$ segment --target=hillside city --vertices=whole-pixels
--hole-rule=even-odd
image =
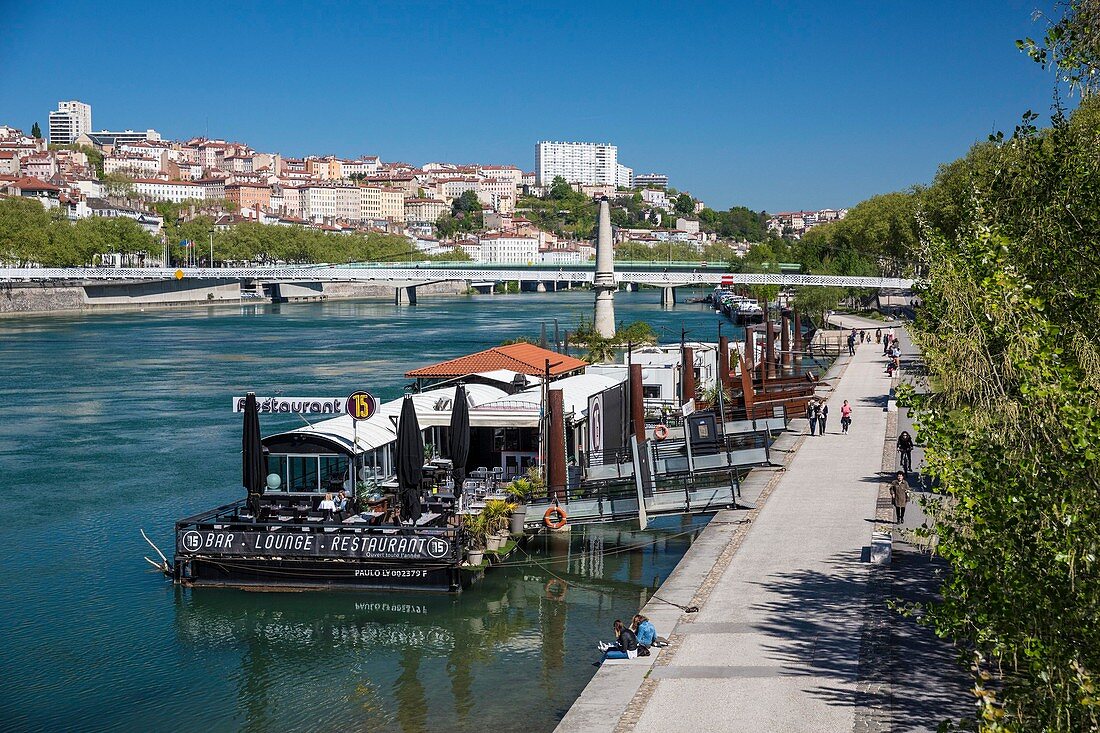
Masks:
[[[534,171],[512,165],[430,162],[419,166],[366,154],[352,160],[331,155],[291,157],[275,152],[259,152],[246,143],[200,137],[177,141],[163,139],[155,129],[93,132],[91,105],[77,101],[63,101],[49,114],[46,137],[37,121],[30,132],[0,124],[0,198],[34,199],[55,216],[75,222],[96,217],[134,221],[160,244],[160,251],[99,253],[97,265],[154,265],[169,260],[205,264],[206,240],[242,225],[293,226],[320,234],[353,234],[404,238],[409,248],[402,256],[486,262],[578,263],[594,259],[595,200],[606,196],[612,203],[616,256],[621,259],[654,260],[705,259],[716,243],[722,246],[717,256],[744,256],[753,243],[776,237],[796,239],[815,226],[845,218],[846,208],[770,214],[737,207],[717,212],[687,193],[670,186],[666,174],[638,174],[620,162],[615,144],[540,141],[535,145]]]

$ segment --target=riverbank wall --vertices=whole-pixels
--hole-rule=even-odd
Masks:
[[[242,289],[239,280],[186,279],[150,281],[35,283],[0,283],[0,316],[180,307],[266,302],[267,298],[262,298]],[[297,302],[327,299],[349,299],[394,298],[395,287],[388,283],[284,283],[279,286],[280,301]],[[453,295],[467,292],[464,282],[439,282],[417,286],[418,296]]]

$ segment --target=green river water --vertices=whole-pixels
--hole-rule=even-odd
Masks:
[[[171,556],[174,520],[240,497],[240,416],[231,413],[230,396],[243,394],[340,395],[366,388],[385,400],[399,396],[410,368],[496,345],[517,335],[537,336],[543,319],[569,329],[592,312],[591,292],[423,298],[415,308],[368,300],[0,319],[0,720],[5,730],[266,731],[298,730],[447,731],[551,731],[595,671],[595,642],[610,637],[612,620],[631,616],[672,570],[706,520],[669,518],[641,533],[627,524],[577,527],[568,535],[539,538],[527,549],[540,566],[520,559],[459,596],[400,593],[250,593],[218,589],[182,590],[167,582],[141,559],[151,552],[138,533],[141,527]],[[684,326],[692,339],[715,340],[718,317],[704,305],[661,310],[658,291],[617,294],[617,319],[650,321],[666,341],[677,341]],[[292,427],[298,418],[263,417],[264,434]],[[563,597],[552,580],[551,572],[571,581]]]

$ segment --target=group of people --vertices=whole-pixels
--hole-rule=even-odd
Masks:
[[[348,508],[348,495],[344,490],[340,490],[335,496],[331,493],[326,493],[323,500],[318,504],[318,511],[324,512],[326,521],[330,521],[335,518],[338,521],[342,521]]]
[[[633,659],[639,656],[649,656],[651,647],[667,645],[667,642],[657,636],[655,628],[648,618],[640,614],[636,614],[628,627],[621,620],[616,619],[613,625],[616,641],[612,643],[602,642],[597,646],[604,654],[604,659]]]
[[[810,435],[825,435],[829,412],[829,407],[825,400],[812,396],[807,404],[807,416],[809,423]],[[841,409],[841,434],[847,434],[852,421],[852,408],[848,400],[844,400]]]
[[[884,349],[884,356],[888,356],[887,371],[888,375],[892,377],[895,372],[900,368],[900,360],[901,352],[899,339],[894,336],[888,339]]]
[[[852,327],[847,337],[847,343],[850,356],[854,356],[857,343],[861,344],[870,342],[870,335],[866,331],[862,329],[858,331]],[[876,330],[876,339],[881,339],[881,329]]]

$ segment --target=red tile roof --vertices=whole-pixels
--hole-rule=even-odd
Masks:
[[[579,359],[548,350],[532,344],[518,343],[493,348],[447,361],[406,372],[406,377],[447,378],[503,369],[530,375],[542,375],[545,371],[545,363],[548,359],[551,363],[550,376],[558,376],[576,371],[585,367],[587,363]]]
[[[25,191],[60,191],[60,188],[48,183],[32,177],[24,177],[13,181],[12,185],[15,187]]]

